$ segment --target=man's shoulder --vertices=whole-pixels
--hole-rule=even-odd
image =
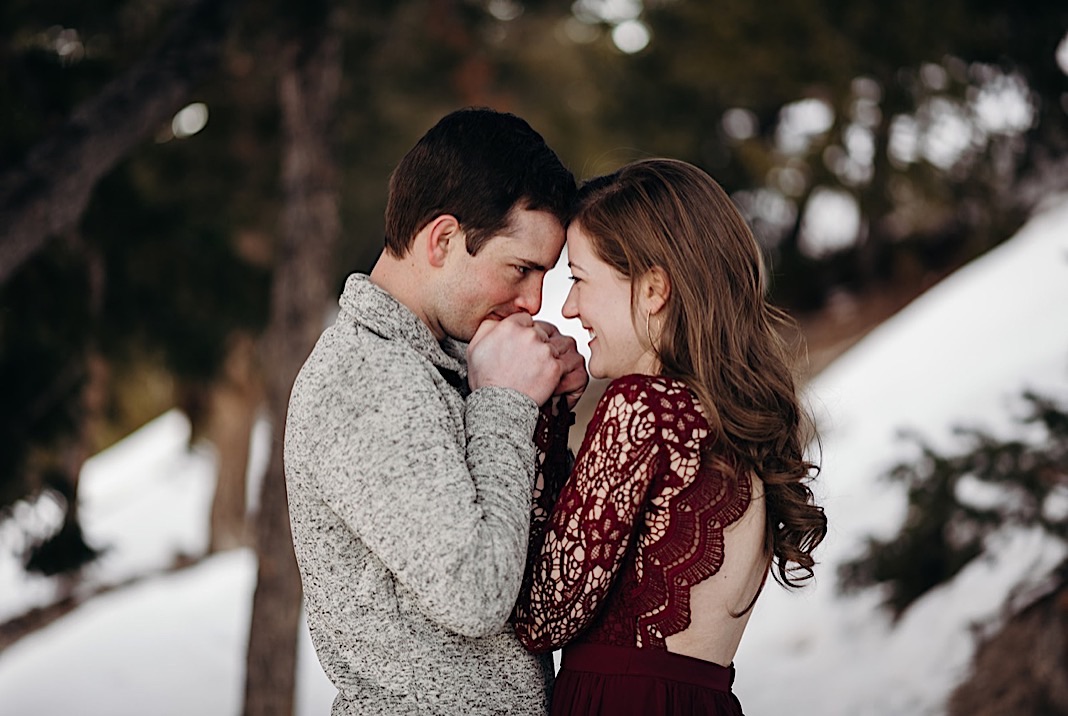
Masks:
[[[440,389],[437,368],[417,350],[403,341],[386,338],[363,326],[336,324],[325,331],[300,371],[293,388],[293,399],[314,404],[326,401],[348,405],[346,410],[358,410],[361,405],[380,406],[387,402],[403,401],[406,395],[422,400]]]
[[[361,325],[334,325],[325,332],[317,343],[305,364],[306,370],[326,373],[342,380],[373,383],[378,384],[383,375],[410,375],[414,372],[425,372],[433,366],[412,347],[403,341],[388,339]]]

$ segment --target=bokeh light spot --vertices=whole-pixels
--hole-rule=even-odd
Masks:
[[[617,48],[626,54],[632,54],[640,51],[648,45],[651,38],[649,30],[644,23],[638,20],[627,20],[617,25],[612,32],[612,39]]]
[[[206,104],[197,102],[190,104],[178,112],[172,120],[172,132],[176,138],[184,138],[192,136],[203,130],[208,120],[208,108]]]

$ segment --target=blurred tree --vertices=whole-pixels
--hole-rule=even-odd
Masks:
[[[48,239],[78,225],[96,182],[132,149],[179,109],[198,81],[214,69],[236,1],[232,0],[201,0],[177,15],[158,49],[77,106],[63,125],[42,138],[20,160],[20,164],[0,175],[0,283],[4,282],[29,258],[39,251]],[[51,40],[58,62],[68,58],[74,62],[86,51],[77,29],[59,28],[53,39],[49,30],[36,40]],[[41,14],[59,17],[85,16],[67,6],[57,13],[53,7]],[[20,42],[28,39],[17,34],[7,36],[7,51],[19,49]],[[24,28],[25,14],[6,27]],[[34,54],[18,55],[29,67]],[[29,12],[25,6],[8,10],[13,16],[17,10]]]
[[[1068,649],[1065,644],[1068,633],[1068,561],[1048,584],[1020,595],[1013,601],[1024,604],[1020,609],[1012,605],[1008,608],[1016,613],[976,630],[982,631],[970,674],[955,687],[945,706],[946,716],[1001,716],[1005,714],[1068,714]]]
[[[869,539],[862,555],[840,566],[841,585],[846,592],[881,584],[887,588],[886,605],[896,618],[931,589],[948,581],[986,551],[991,535],[1010,528],[1038,529],[1063,542],[1068,542],[1068,505],[1064,502],[1068,491],[1068,406],[1030,392],[1024,394],[1029,410],[1021,423],[1032,428],[1027,438],[1000,438],[978,430],[958,430],[967,447],[955,455],[946,455],[921,442],[921,457],[899,465],[889,472],[890,479],[904,484],[908,491],[908,513],[899,533],[890,539]]]
[[[283,430],[292,383],[319,336],[324,318],[335,291],[329,279],[334,250],[340,236],[338,168],[334,133],[336,126],[341,69],[340,12],[327,0],[292,7],[277,15],[285,29],[278,49],[281,62],[277,88],[282,117],[281,208],[278,257],[274,267],[270,321],[263,339],[264,360],[269,367],[266,394],[269,416],[275,428],[269,463],[260,494],[256,534],[258,573],[250,628],[244,709],[246,715],[292,714],[296,675],[296,650],[301,600],[301,585],[290,532],[283,463]]]
[[[1047,0],[1018,3],[956,2],[933,4],[915,0],[889,5],[860,5],[839,0],[795,0],[758,6],[738,0],[710,3],[667,1],[644,3],[579,0],[575,11],[595,37],[589,45],[604,56],[619,55],[620,35],[645,32],[648,45],[634,50],[613,73],[599,73],[600,125],[633,150],[618,159],[661,153],[693,161],[709,170],[729,190],[750,218],[775,267],[775,298],[795,310],[816,310],[838,289],[859,292],[894,282],[925,283],[1010,235],[1037,197],[1023,190],[1024,180],[1043,174],[1042,194],[1064,183],[1068,136],[1068,68],[1063,43],[1068,32],[1068,5]],[[818,225],[812,220],[834,200],[852,209]]]
[[[182,105],[198,80],[212,70],[235,3],[198,3],[172,8],[114,3],[114,16],[105,18],[75,3],[5,5],[1,49],[8,61],[0,78],[0,92],[11,111],[4,113],[1,152],[6,169],[0,177],[0,296],[0,365],[5,385],[18,386],[0,418],[0,451],[5,457],[0,473],[0,507],[45,485],[59,495],[67,513],[60,531],[28,554],[28,566],[47,572],[77,567],[94,553],[84,545],[77,519],[77,478],[85,458],[99,447],[100,426],[109,404],[109,366],[134,342],[121,316],[148,319],[129,310],[137,298],[122,291],[142,267],[125,274],[116,263],[129,257],[116,254],[144,238],[145,231],[117,234],[114,221],[102,227],[95,220],[103,214],[128,218],[133,225],[151,215],[140,202],[131,202],[132,212],[100,211],[100,201],[87,213],[88,198],[100,179]],[[123,172],[113,173],[104,194],[123,200]],[[153,327],[169,326],[158,313],[151,316]],[[67,239],[50,247],[46,242],[56,236]]]
[[[54,533],[29,543],[24,559],[27,569],[50,576],[75,571],[98,555],[98,551],[86,543],[78,518],[77,487],[82,464],[94,450],[93,431],[102,414],[108,372],[92,330],[100,321],[102,294],[102,263],[98,253],[84,241],[78,231],[69,231],[55,261],[39,264],[36,270],[18,278],[20,282],[68,280],[85,298],[80,310],[72,311],[62,303],[62,293],[51,306],[42,303],[0,316],[0,338],[26,346],[23,352],[4,351],[0,356],[0,375],[17,375],[26,381],[7,383],[6,397],[22,410],[7,410],[0,431],[8,450],[1,449],[0,469],[7,471],[23,470],[35,486],[48,491],[63,511],[62,521]],[[22,496],[8,491],[6,501]],[[25,295],[16,290],[16,300]]]

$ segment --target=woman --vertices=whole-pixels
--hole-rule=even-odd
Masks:
[[[793,588],[812,576],[812,552],[826,534],[826,519],[806,483],[816,467],[805,460],[801,413],[779,329],[788,319],[765,301],[761,252],[742,217],[716,182],[691,164],[660,159],[637,162],[584,185],[566,238],[573,285],[562,313],[580,319],[590,336],[590,374],[612,379],[595,411],[573,469],[551,510],[535,521],[530,569],[514,616],[517,633],[529,650],[543,652],[566,646],[553,700],[552,714],[742,714],[732,692],[733,658],[755,602],[774,561],[777,580]],[[556,487],[548,476],[536,504],[549,505]]]

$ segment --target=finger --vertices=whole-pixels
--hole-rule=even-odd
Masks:
[[[561,377],[556,392],[558,394],[572,393],[577,392],[581,393],[585,388],[588,383],[588,374],[583,370],[572,370],[564,373]]]
[[[585,390],[589,382],[590,378],[584,359],[571,368],[562,376],[561,381],[567,388],[569,392],[580,394]]]
[[[577,371],[585,374],[585,361],[582,355],[576,351],[561,354],[557,357],[561,362],[565,372],[570,372]]]
[[[508,322],[524,327],[528,327],[532,326],[534,322],[531,316],[524,311],[518,311],[501,320]]]
[[[581,395],[588,383],[588,376],[584,370],[579,371],[571,371],[567,372],[561,377],[557,386],[554,391],[554,395],[567,395],[572,394]]]
[[[550,336],[549,342],[557,349],[559,355],[563,355],[571,353],[577,353],[577,344],[574,338],[558,332]]]
[[[495,320],[488,319],[483,321],[482,321],[469,343],[469,349],[485,338],[485,336],[497,327],[500,322]]]
[[[535,320],[534,325],[541,328],[547,337],[552,338],[560,334],[559,329],[553,324],[549,322],[541,320]]]
[[[556,346],[549,340],[543,340],[542,343],[548,350],[550,355],[554,361],[559,359],[561,355],[557,346]],[[563,370],[562,366],[560,370]]]

